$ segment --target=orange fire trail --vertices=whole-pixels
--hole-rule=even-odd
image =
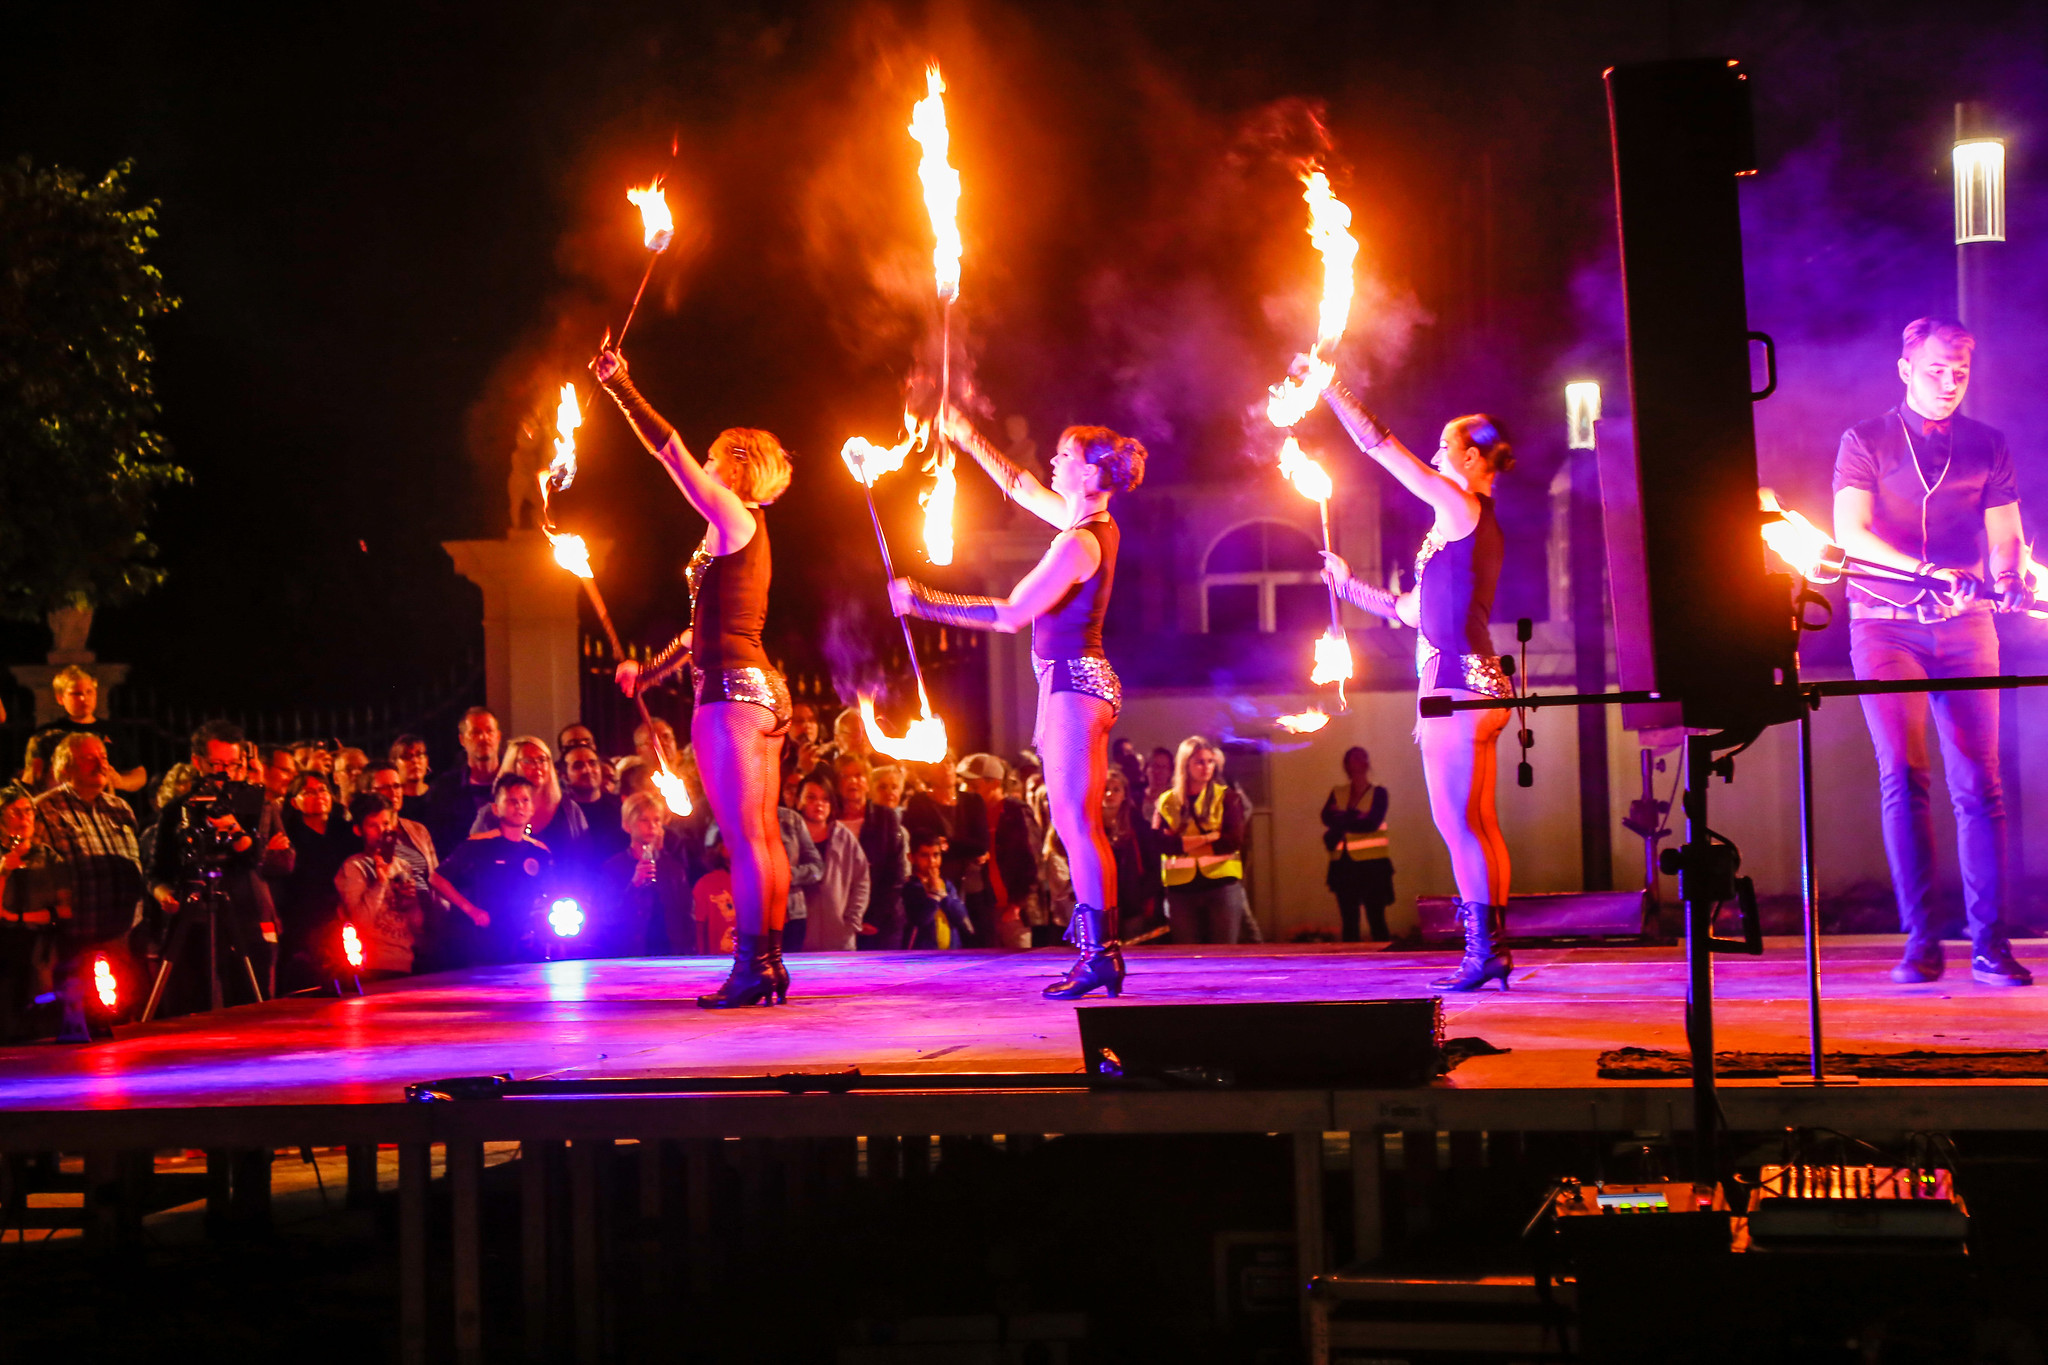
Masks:
[[[1354,264],[1360,246],[1349,230],[1353,218],[1350,209],[1334,196],[1324,170],[1312,166],[1301,175],[1311,216],[1309,235],[1323,261],[1324,273],[1317,338],[1310,352],[1297,358],[1305,371],[1269,389],[1268,417],[1275,426],[1286,428],[1298,424],[1314,407],[1321,392],[1335,376],[1333,354],[1346,329],[1354,293]]]
[[[943,97],[946,86],[936,63],[927,67],[927,96],[915,104],[909,131],[923,150],[919,172],[935,239],[933,258],[935,286],[942,313],[942,356],[936,442],[930,447],[924,471],[934,475],[934,485],[920,500],[926,510],[924,536],[928,560],[937,565],[951,564],[953,555],[952,519],[955,487],[953,454],[945,438],[945,419],[950,396],[950,309],[960,290],[962,243],[956,215],[962,186],[958,171],[949,164],[950,137]]]
[[[656,263],[672,241],[674,230],[672,216],[661,186],[661,177],[657,176],[647,187],[629,189],[626,196],[640,211],[643,228],[643,243],[651,255],[616,341],[612,343],[614,350],[621,347]]]
[[[1318,504],[1325,551],[1332,548],[1329,505],[1334,489],[1330,476],[1318,463],[1304,453],[1291,433],[1283,442],[1279,455],[1279,470],[1299,492]],[[1331,626],[1316,643],[1310,681],[1314,686],[1336,683],[1340,708],[1345,707],[1344,685],[1353,675],[1353,662],[1346,635],[1341,622],[1340,605],[1334,588],[1329,591]]]

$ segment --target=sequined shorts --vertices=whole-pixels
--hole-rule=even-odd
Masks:
[[[1049,692],[1075,692],[1101,699],[1110,705],[1113,715],[1120,713],[1122,697],[1121,682],[1109,660],[1099,656],[1079,656],[1055,660],[1044,659],[1033,653],[1032,658],[1034,673],[1042,683],[1051,674]]]
[[[1430,646],[1418,636],[1418,675],[1422,694],[1451,688],[1503,700],[1514,695],[1513,689],[1496,656],[1485,654],[1446,655]]]
[[[771,712],[777,722],[773,734],[786,729],[793,716],[792,702],[785,679],[775,669],[753,666],[707,669],[693,665],[695,701],[700,705],[722,702],[745,702],[762,706]]]

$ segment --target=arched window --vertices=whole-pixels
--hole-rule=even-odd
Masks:
[[[1327,593],[1319,578],[1321,563],[1314,540],[1296,527],[1277,521],[1255,521],[1236,527],[1223,536],[1210,551],[1203,569],[1203,630],[1210,632],[1241,632],[1312,629],[1328,623]]]

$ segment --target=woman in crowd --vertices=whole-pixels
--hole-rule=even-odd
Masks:
[[[1172,941],[1178,944],[1233,944],[1239,941],[1246,914],[1242,859],[1246,814],[1243,796],[1234,785],[1222,782],[1223,756],[1219,747],[1199,734],[1183,740],[1176,753],[1173,786],[1159,800],[1154,815],[1154,826],[1166,836],[1162,872]]]
[[[1108,774],[1103,796],[1102,813],[1105,834],[1111,850],[1117,886],[1131,890],[1120,892],[1120,935],[1127,939],[1142,929],[1149,907],[1143,892],[1145,880],[1126,776],[1122,769],[1114,769]]]
[[[52,845],[40,839],[34,798],[26,785],[10,784],[0,788],[0,1041],[17,1041],[33,1036],[32,1001],[53,991],[63,922],[70,914],[71,870]],[[76,1040],[84,1041],[82,1008]]]
[[[516,772],[531,785],[533,797],[531,836],[547,845],[558,865],[572,859],[580,844],[590,834],[588,822],[580,805],[565,795],[549,748],[543,739],[532,735],[516,737],[506,744],[500,763],[499,775]],[[495,827],[496,815],[488,806],[479,809],[470,831],[474,835]]]
[[[797,808],[808,835],[822,859],[820,879],[802,889],[806,907],[806,948],[810,951],[853,951],[858,945],[861,930],[870,902],[870,870],[858,837],[837,818],[838,797],[833,783],[824,774],[814,773],[803,779]]]
[[[1493,647],[1488,623],[1505,550],[1491,495],[1496,479],[1513,466],[1513,450],[1483,413],[1462,417],[1445,424],[1433,459],[1426,462],[1411,452],[1338,381],[1323,395],[1358,446],[1433,510],[1434,519],[1416,559],[1416,588],[1397,597],[1352,576],[1343,559],[1325,552],[1324,580],[1356,606],[1417,627],[1419,697],[1505,698],[1513,694]],[[1511,868],[1496,809],[1496,741],[1509,720],[1507,710],[1477,710],[1418,720],[1416,728],[1434,821],[1450,853],[1465,941],[1464,957],[1456,973],[1432,983],[1440,988],[1469,992],[1497,978],[1505,990],[1513,964],[1505,946],[1505,913]]]
[[[842,752],[834,764],[838,782],[838,821],[855,836],[867,861],[869,876],[868,907],[860,928],[858,948],[873,950],[901,948],[903,940],[901,889],[909,874],[908,841],[897,811],[870,800],[870,773],[864,760],[855,753]]]
[[[316,770],[300,770],[286,792],[283,828],[293,853],[291,869],[274,883],[279,940],[277,950],[279,989],[286,994],[332,978],[327,969],[327,932],[335,927],[340,898],[335,879],[357,844],[345,816],[338,816],[330,778]]]
[[[875,805],[901,813],[905,798],[906,771],[903,767],[896,765],[884,765],[869,770],[869,783],[872,801]]]
[[[1108,510],[1112,495],[1139,487],[1148,455],[1142,443],[1101,427],[1071,427],[1062,433],[1052,463],[1052,488],[1007,460],[955,409],[950,414],[948,436],[970,453],[1010,499],[1058,529],[1040,562],[1003,599],[962,597],[900,579],[890,585],[893,610],[956,626],[1012,632],[1031,626],[1033,663],[1039,679],[1038,722],[1033,746],[1041,756],[1052,821],[1067,848],[1077,901],[1068,937],[1079,950],[1076,962],[1044,992],[1050,998],[1071,999],[1103,987],[1113,996],[1120,994],[1125,970],[1119,937],[1114,868],[1099,813],[1108,766],[1107,740],[1121,703],[1121,685],[1102,647],[1102,627],[1113,585],[1120,533]]]
[[[643,671],[631,660],[619,664],[618,683],[629,696],[690,660],[695,676],[691,737],[714,818],[730,855],[735,917],[734,964],[724,984],[697,1002],[707,1009],[786,1001],[790,983],[779,945],[790,893],[790,871],[776,817],[780,750],[793,714],[789,691],[761,646],[771,574],[770,545],[763,508],[783,494],[792,479],[790,461],[777,440],[765,431],[733,429],[720,433],[702,464],[634,386],[620,354],[606,349],[593,362],[593,372],[618,404],[645,447],[661,462],[694,510],[709,523],[688,567],[692,603],[691,628]]]
[[[1325,882],[1338,901],[1344,943],[1360,941],[1361,907],[1374,942],[1390,939],[1385,912],[1394,899],[1386,820],[1389,796],[1385,788],[1372,784],[1370,756],[1364,748],[1353,745],[1342,757],[1347,780],[1333,788],[1322,810],[1323,840],[1330,859]]]

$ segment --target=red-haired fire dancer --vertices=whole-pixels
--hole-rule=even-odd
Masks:
[[[774,435],[749,428],[721,432],[701,463],[631,383],[623,356],[607,348],[592,363],[593,373],[619,406],[644,445],[661,462],[691,505],[710,524],[686,569],[691,592],[691,628],[644,669],[629,659],[618,664],[617,678],[627,696],[653,685],[688,661],[693,669],[692,745],[710,808],[730,853],[736,920],[734,967],[718,990],[697,1000],[704,1009],[778,1003],[787,999],[789,979],[779,941],[789,897],[790,876],[776,812],[782,740],[793,714],[787,686],[761,644],[771,572],[769,539],[762,509],[786,491],[791,479],[791,463]]]
[[[961,627],[1013,633],[1029,625],[1039,690],[1035,746],[1041,756],[1053,824],[1068,853],[1076,903],[1067,936],[1080,955],[1064,975],[1044,990],[1049,998],[1070,1000],[1102,987],[1116,997],[1124,981],[1114,867],[1101,816],[1108,764],[1108,734],[1121,706],[1121,684],[1102,647],[1102,625],[1111,596],[1120,534],[1108,510],[1111,496],[1140,486],[1148,454],[1140,442],[1102,427],[1076,426],[1063,431],[1051,463],[1052,488],[1010,463],[956,411],[949,414],[947,432],[1013,500],[1059,530],[1038,564],[1004,598],[968,597],[937,591],[901,577],[889,585],[893,611]]]
[[[1323,396],[1358,446],[1435,511],[1434,520],[1416,557],[1416,588],[1398,597],[1354,577],[1344,559],[1325,551],[1324,579],[1353,605],[1417,628],[1419,696],[1508,698],[1513,693],[1493,647],[1488,623],[1503,560],[1504,543],[1491,496],[1495,479],[1513,466],[1512,449],[1486,415],[1461,416],[1444,426],[1438,450],[1428,463],[1410,451],[1338,381]],[[1418,718],[1416,731],[1435,823],[1449,850],[1466,942],[1458,971],[1431,984],[1449,990],[1472,991],[1497,978],[1505,991],[1513,963],[1504,943],[1511,863],[1496,811],[1497,740],[1509,720],[1507,710],[1457,711],[1445,718]]]

